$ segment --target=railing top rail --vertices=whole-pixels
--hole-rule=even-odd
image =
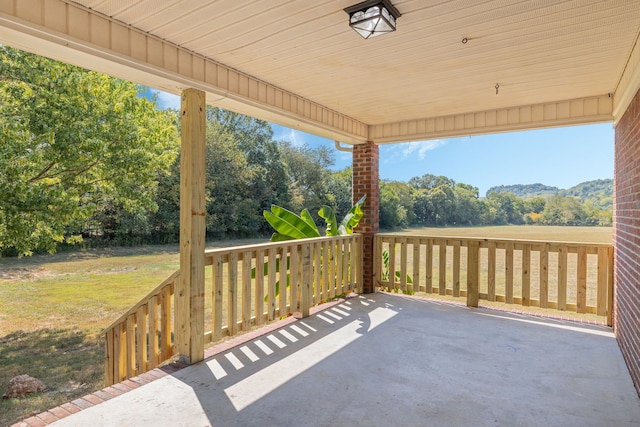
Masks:
[[[553,244],[571,246],[606,247],[609,248],[613,246],[612,243],[588,242],[578,242],[554,240],[531,240],[507,238],[466,237],[464,236],[444,236],[422,235],[411,234],[389,233],[378,233],[375,237],[390,238],[388,237],[399,238],[426,239],[443,240],[454,240],[467,242],[471,241],[494,242],[521,243],[540,244]]]
[[[278,242],[269,242],[240,246],[235,246],[205,250],[205,256],[212,256],[218,254],[223,254],[231,252],[239,252],[252,251],[260,249],[265,249],[276,248],[295,245],[300,245],[310,243],[329,241],[338,241],[360,236],[357,232],[352,234],[336,236],[325,236],[313,238],[300,239],[296,239]]]
[[[179,276],[181,270],[177,270],[168,277],[159,285],[151,291],[145,296],[141,298],[137,304],[136,304],[107,327],[103,330],[101,334],[105,334],[108,330],[112,329],[115,325],[119,324],[129,316],[137,311],[139,307],[143,305],[152,297],[159,294],[161,290],[172,282]]]

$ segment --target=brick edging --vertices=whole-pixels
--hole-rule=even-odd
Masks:
[[[20,421],[11,425],[11,427],[42,427],[99,404],[180,370],[190,365],[177,362],[172,362],[139,375],[93,392],[81,397]],[[284,319],[279,320],[238,336],[229,339],[205,350],[204,360],[244,344],[256,338],[273,332],[298,321],[296,317],[290,316]],[[322,311],[344,302],[348,297],[338,299],[310,308],[311,315]]]

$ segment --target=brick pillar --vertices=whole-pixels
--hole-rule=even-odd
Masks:
[[[639,91],[618,123],[615,130],[614,202],[614,247],[615,251],[614,280],[614,330],[622,353],[636,388],[640,392],[640,233],[638,225],[640,224],[640,91]]]
[[[353,150],[353,199],[355,204],[363,195],[367,196],[363,209],[364,215],[355,231],[363,235],[363,292],[368,293],[375,292],[374,247],[374,237],[379,231],[379,147],[371,142],[359,145],[354,145]]]

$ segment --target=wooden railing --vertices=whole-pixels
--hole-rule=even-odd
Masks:
[[[173,337],[174,333],[173,320],[173,299],[175,284],[179,279],[179,271],[176,271],[140,301],[104,330],[105,344],[105,384],[110,385],[125,380],[154,368],[174,355]]]
[[[207,284],[203,304],[207,321],[205,325],[205,343],[215,342],[227,336],[232,336],[258,325],[290,315],[308,316],[310,307],[352,291],[360,292],[362,285],[362,239],[360,235],[337,236],[209,250],[205,252],[205,262],[210,279]],[[143,373],[170,359],[175,354],[174,299],[175,286],[180,277],[178,270],[102,332],[105,338],[105,384],[110,385]]]
[[[551,242],[500,239],[487,239],[452,237],[428,237],[378,234],[376,238],[376,282],[378,287],[405,293],[425,292],[467,298],[467,306],[478,306],[478,299],[582,313],[590,313],[606,317],[607,324],[611,325],[613,294],[613,249],[611,245],[591,243]]]
[[[304,317],[309,315],[309,307],[353,291],[359,292],[362,284],[362,252],[361,248],[362,240],[360,235],[317,238],[212,250],[205,251],[206,264],[212,266],[211,277],[211,330],[205,334],[205,342],[214,342],[226,336],[232,336],[239,332],[275,319],[294,314]]]

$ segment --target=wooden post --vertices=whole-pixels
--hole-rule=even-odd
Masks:
[[[183,363],[194,363],[204,359],[204,269],[205,229],[205,93],[195,89],[187,89],[182,92],[181,107],[181,134],[180,213],[180,280],[176,283],[175,302],[176,309],[175,318],[175,335],[176,351]]]
[[[467,268],[467,306],[472,307],[478,307],[479,295],[479,243],[476,241],[470,241],[468,245]]]

